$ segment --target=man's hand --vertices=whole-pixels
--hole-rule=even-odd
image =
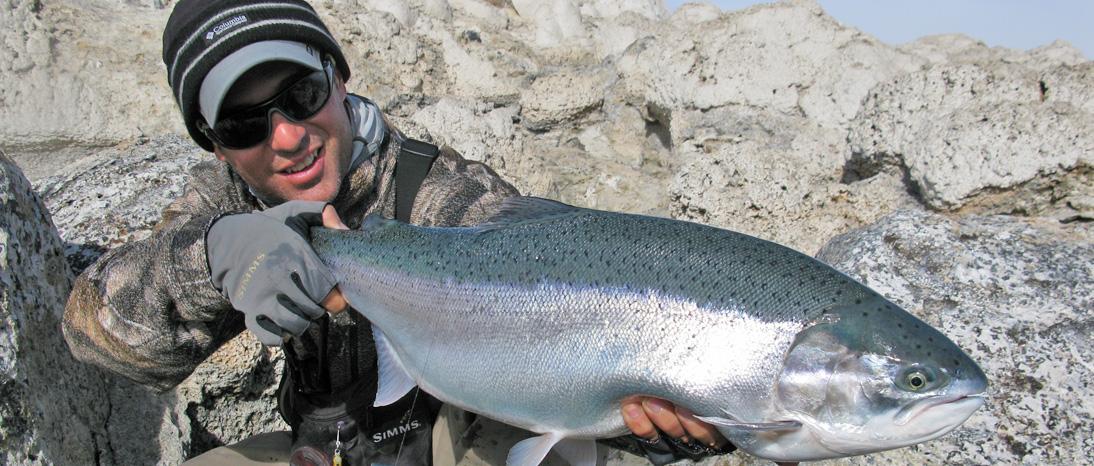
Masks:
[[[247,327],[266,345],[279,346],[287,335],[300,335],[309,326],[311,321],[321,316],[326,309],[319,304],[321,300],[334,308],[344,307],[337,298],[325,299],[335,287],[335,280],[328,268],[316,255],[309,242],[310,227],[322,224],[326,202],[291,201],[268,210],[225,216],[213,223],[207,234],[207,256],[213,285],[232,303],[233,307],[244,313]]]
[[[694,414],[685,408],[655,397],[644,396],[623,404],[622,409],[624,421],[634,434],[649,441],[657,441],[659,434],[658,429],[666,434],[687,443],[694,442],[717,449],[723,448],[728,442],[715,427],[695,418]]]
[[[696,441],[706,446],[719,450],[723,449],[729,441],[714,427],[695,418],[694,414],[685,408],[662,399],[648,396],[643,396],[623,404],[622,409],[624,421],[634,434],[651,442],[658,440],[658,429],[685,442]],[[799,462],[774,462],[779,466],[797,466]]]

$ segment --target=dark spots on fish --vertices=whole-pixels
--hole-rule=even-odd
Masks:
[[[959,360],[955,359],[954,358],[953,362],[955,366],[960,366],[961,364]]]
[[[864,317],[868,317],[869,314],[867,312],[863,312],[862,315]]]
[[[858,305],[862,303],[862,302],[861,298],[856,298],[855,300],[855,304]]]

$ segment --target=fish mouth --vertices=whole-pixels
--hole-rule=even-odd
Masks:
[[[931,421],[946,420],[955,427],[963,422],[985,402],[985,398],[981,396],[960,395],[956,396],[943,396],[939,395],[925,398],[917,401],[901,409],[894,418],[894,424],[902,426],[921,418],[929,417]]]

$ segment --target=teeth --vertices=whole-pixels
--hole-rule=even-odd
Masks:
[[[289,168],[285,172],[289,174],[295,173],[301,171],[312,164],[316,160],[317,155],[314,151],[304,160],[300,163]]]

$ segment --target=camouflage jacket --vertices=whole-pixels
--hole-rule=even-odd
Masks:
[[[80,275],[69,298],[62,328],[75,356],[162,392],[182,382],[209,355],[245,329],[243,317],[210,283],[205,237],[211,221],[226,213],[247,212],[270,207],[250,193],[246,184],[227,164],[211,159],[192,168],[185,192],[162,212],[163,219],[149,238],[112,249]],[[375,351],[368,322],[356,312],[346,312],[333,317],[326,316],[312,323],[305,334],[284,345],[297,392],[322,395],[367,379],[374,385],[377,373]],[[465,226],[477,224],[491,215],[501,199],[519,193],[484,164],[468,161],[450,147],[442,147],[415,200],[410,223],[427,226]],[[347,227],[357,228],[366,215],[375,213],[392,219],[395,213],[393,177],[397,155],[406,137],[388,124],[388,133],[378,152],[349,172],[338,196],[332,202]]]

